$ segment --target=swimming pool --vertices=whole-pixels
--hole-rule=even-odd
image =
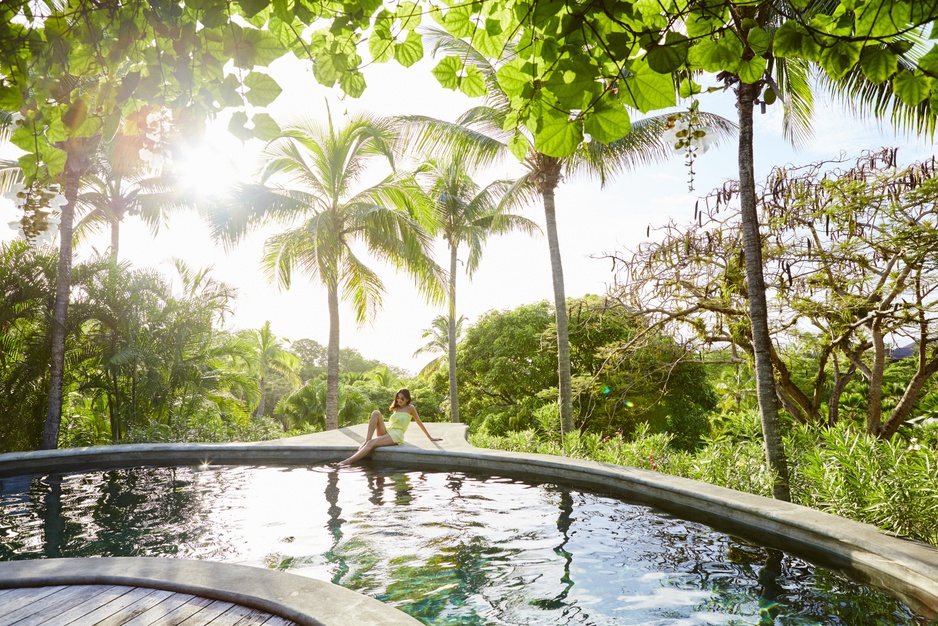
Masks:
[[[583,490],[483,474],[402,470],[369,466],[338,470],[324,467],[205,466],[168,468],[139,468],[83,473],[0,478],[0,560],[73,556],[158,556],[205,559],[274,568],[326,580],[380,599],[430,624],[642,624],[683,626],[701,624],[918,624],[926,622],[889,596],[797,559],[640,505]]]

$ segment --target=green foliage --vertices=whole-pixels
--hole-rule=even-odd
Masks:
[[[816,429],[799,430],[793,434],[789,445],[793,449],[794,493],[797,502],[821,510],[872,524],[905,537],[938,545],[938,453],[933,446],[923,445],[916,439],[907,442],[897,438],[890,441],[884,441],[847,425],[842,424],[830,430]]]
[[[512,415],[522,416],[526,410],[522,403],[528,398],[535,398],[544,388],[556,386],[556,342],[543,334],[553,319],[551,308],[546,301],[535,304],[521,306],[511,311],[491,312],[484,315],[467,331],[457,350],[457,370],[460,376],[460,392],[465,422],[475,428],[493,414],[507,413],[504,419],[510,420]]]
[[[652,336],[639,343],[632,342],[636,335],[634,323],[624,309],[607,303],[594,295],[568,302],[571,357],[579,430],[603,435],[617,431],[629,434],[648,422],[655,431],[671,431],[675,446],[692,450],[709,429],[706,414],[716,406],[716,398],[701,366],[681,361],[684,353],[668,338]],[[467,331],[457,353],[461,399],[469,426],[491,435],[502,435],[511,430],[533,428],[547,436],[561,432],[557,406],[554,324],[552,308],[546,301],[506,311],[488,313]]]
[[[938,545],[938,427],[916,427],[908,441],[882,441],[848,425],[841,425],[833,429],[795,429],[786,440],[787,453],[791,460],[793,501],[799,504],[873,525],[898,535]],[[610,463],[668,473],[766,497],[772,497],[773,478],[766,468],[758,411],[723,413],[715,420],[713,432],[695,452],[677,451],[668,433],[650,433],[647,427],[640,429],[630,439],[619,434],[603,437],[590,433],[571,433],[562,440],[557,435],[547,436],[537,430],[509,432],[503,436],[478,431],[469,435],[472,445],[515,452],[559,455]]]
[[[41,442],[48,388],[49,330],[49,318],[55,281],[57,256],[53,250],[46,248],[34,248],[21,241],[0,244],[0,353],[0,452],[26,451],[38,448]]]

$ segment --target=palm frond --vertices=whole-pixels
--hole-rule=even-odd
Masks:
[[[495,164],[507,155],[506,144],[482,131],[473,130],[457,123],[449,122],[426,116],[412,115],[393,118],[399,129],[399,141],[413,152],[426,158],[441,154],[448,154],[460,159],[469,168],[481,168]]]

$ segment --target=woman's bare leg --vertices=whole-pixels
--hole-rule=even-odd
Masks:
[[[397,445],[387,433],[367,441],[360,447],[358,451],[348,458],[340,462],[339,465],[345,466],[353,463],[369,455],[376,448],[380,447]]]
[[[370,441],[375,434],[382,436],[387,434],[386,428],[384,423],[382,414],[379,410],[375,410],[371,414],[365,441],[362,445]]]

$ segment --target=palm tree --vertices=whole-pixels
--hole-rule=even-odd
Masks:
[[[424,378],[428,378],[441,369],[448,361],[450,343],[449,338],[449,316],[439,315],[432,320],[431,326],[423,331],[421,335],[423,339],[430,339],[427,343],[414,352],[413,356],[416,357],[425,354],[431,354],[438,355],[421,369],[417,376]],[[461,336],[463,324],[466,320],[465,316],[460,316],[455,322],[455,334],[457,342]]]
[[[777,394],[771,357],[772,349],[769,327],[758,212],[756,204],[753,141],[753,114],[755,104],[780,99],[785,107],[785,134],[792,142],[809,136],[813,101],[810,78],[813,72],[825,87],[845,99],[851,96],[859,111],[868,111],[880,116],[891,111],[894,120],[923,129],[934,129],[934,121],[929,122],[923,110],[910,110],[895,98],[887,81],[876,86],[867,80],[857,65],[840,80],[834,80],[804,60],[779,58],[769,55],[763,77],[752,83],[741,80],[738,74],[723,72],[717,76],[728,86],[735,86],[738,117],[738,168],[741,222],[758,403],[760,410],[767,464],[775,476],[773,494],[775,498],[790,501],[789,473],[783,445]],[[784,2],[782,10],[770,3],[752,4],[744,1],[730,5],[730,19],[722,30],[732,31],[742,44],[745,54],[753,54],[748,39],[753,23],[771,35],[788,18],[790,6]],[[811,8],[818,11],[821,7],[816,2]],[[900,56],[900,64],[909,62]]]
[[[523,162],[527,172],[515,182],[515,186],[532,190],[541,200],[544,209],[552,276],[557,333],[559,394],[561,427],[564,433],[574,430],[569,339],[565,291],[556,217],[555,192],[562,179],[583,174],[598,178],[601,184],[618,173],[645,164],[664,161],[672,156],[674,150],[660,138],[673,120],[673,116],[664,115],[633,122],[630,134],[610,144],[593,141],[583,142],[571,156],[561,158],[546,155],[533,148],[534,142],[528,140]],[[478,68],[485,79],[487,90],[485,103],[466,111],[453,123],[420,116],[402,117],[410,143],[418,150],[432,150],[464,155],[468,163],[487,165],[508,154],[510,141],[516,141],[515,129],[504,130],[506,117],[510,109],[510,99],[498,82],[496,74],[498,67],[468,43],[435,28],[429,35],[435,43],[433,52],[445,51]],[[714,129],[720,139],[733,133],[733,124],[718,116],[700,112],[700,119]],[[506,51],[506,61],[510,61],[510,49]]]
[[[300,358],[286,350],[284,342],[271,332],[270,321],[266,321],[260,329],[243,331],[240,335],[250,346],[250,357],[249,367],[257,379],[260,397],[254,415],[261,417],[265,415],[267,396],[267,384],[271,375],[278,375],[285,379],[292,384],[294,389],[298,387],[300,380],[297,373],[301,365]]]
[[[486,237],[495,234],[505,234],[516,229],[531,234],[541,231],[534,222],[511,212],[519,200],[525,200],[524,187],[515,187],[511,181],[496,181],[481,189],[469,176],[469,168],[460,153],[445,161],[431,160],[425,164],[420,175],[424,180],[424,189],[436,213],[436,221],[449,250],[447,342],[451,420],[455,423],[460,423],[456,371],[456,281],[459,246],[464,243],[468,248],[468,259],[465,265],[466,274],[470,278],[478,267]]]
[[[337,129],[330,116],[326,127],[304,118],[288,124],[282,134],[267,144],[263,157],[266,162],[260,183],[240,185],[226,202],[225,211],[214,211],[214,237],[230,245],[256,226],[272,223],[301,223],[266,239],[262,266],[284,289],[290,286],[294,269],[322,282],[327,292],[330,325],[327,360],[326,429],[338,428],[339,372],[339,298],[352,305],[359,325],[371,317],[381,305],[384,286],[377,274],[359,257],[353,245],[360,242],[371,256],[411,272],[422,295],[437,301],[442,297],[442,271],[429,256],[432,238],[420,224],[421,206],[415,200],[414,182],[393,173],[374,185],[358,191],[354,189],[371,161],[381,158],[393,168],[393,134],[388,121],[362,115],[349,121],[347,125]],[[271,179],[284,180],[285,187]]]
[[[98,231],[101,227],[110,228],[110,260],[115,263],[118,258],[120,227],[127,215],[140,215],[155,236],[168,210],[192,205],[183,193],[176,177],[169,174],[153,174],[137,156],[140,148],[137,138],[117,134],[110,142],[101,145],[90,170],[81,182],[82,189],[78,197],[78,210],[83,215],[75,226],[75,239],[78,244],[89,234]]]

